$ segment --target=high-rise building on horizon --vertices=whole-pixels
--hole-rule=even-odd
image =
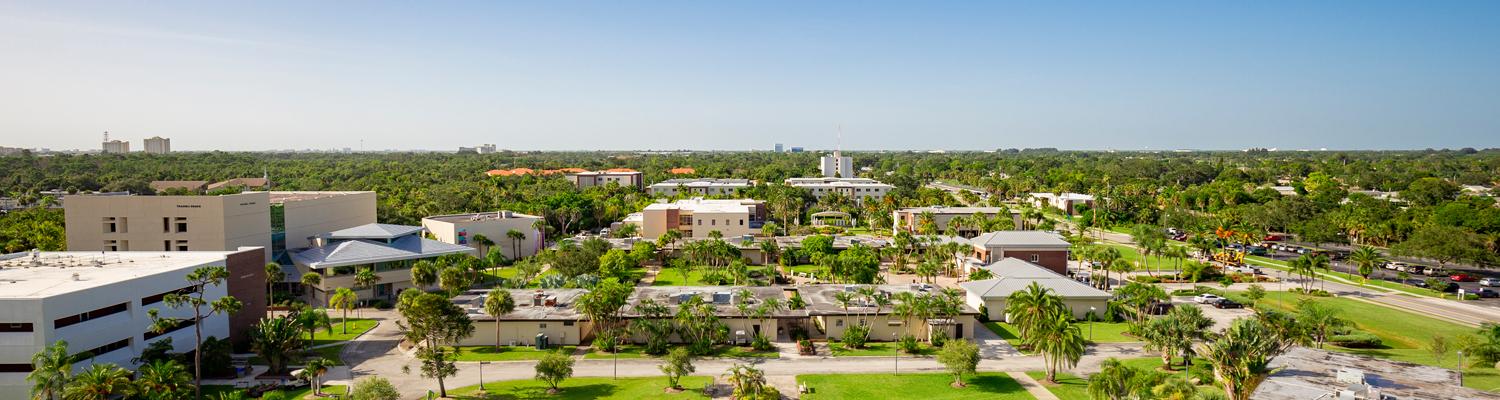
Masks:
[[[170,139],[157,136],[144,139],[144,151],[148,154],[166,154],[170,152]]]
[[[841,151],[835,150],[832,155],[828,155],[820,157],[820,170],[823,177],[828,177],[849,178],[854,177],[852,157],[845,157],[841,155]]]
[[[108,154],[122,154],[130,152],[129,146],[129,142],[118,140],[110,140],[102,143],[102,152]]]
[[[783,152],[783,144],[781,143],[775,143],[774,148],[774,152],[779,153]]]

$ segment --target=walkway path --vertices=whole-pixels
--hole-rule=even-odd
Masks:
[[[1019,383],[1034,397],[1039,400],[1061,400],[1048,390],[1039,382],[1032,378],[1024,372],[1011,371],[1007,373],[1010,377]]]

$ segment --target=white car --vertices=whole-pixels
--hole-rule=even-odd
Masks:
[[[1201,304],[1211,304],[1223,298],[1213,294],[1205,294],[1207,293],[1198,295],[1194,298],[1194,302]]]
[[[1490,287],[1500,286],[1500,278],[1483,278],[1478,281],[1478,285]]]

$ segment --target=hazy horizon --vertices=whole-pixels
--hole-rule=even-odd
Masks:
[[[445,151],[486,143],[513,150],[767,150],[775,143],[815,150],[840,147],[854,151],[1037,149],[1077,150],[1406,149],[1500,146],[1500,1],[1458,1],[1435,3],[1376,1],[1224,3],[1180,2],[1114,2],[1019,4],[921,3],[490,3],[240,3],[59,1],[0,5],[0,146],[96,150],[105,130],[140,151],[147,136],[171,137],[173,150],[392,149]]]

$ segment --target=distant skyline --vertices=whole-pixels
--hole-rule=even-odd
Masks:
[[[146,137],[168,137],[175,151],[355,148],[449,150],[486,143],[517,150],[769,150],[774,144],[832,150],[842,125],[844,150],[972,150],[1051,147],[1066,149],[1396,149],[1500,147],[1500,1],[1438,2],[1386,1],[1269,2],[1068,2],[1010,3],[924,2],[439,2],[0,2],[0,146],[61,149],[98,149],[104,130],[140,149]]]

